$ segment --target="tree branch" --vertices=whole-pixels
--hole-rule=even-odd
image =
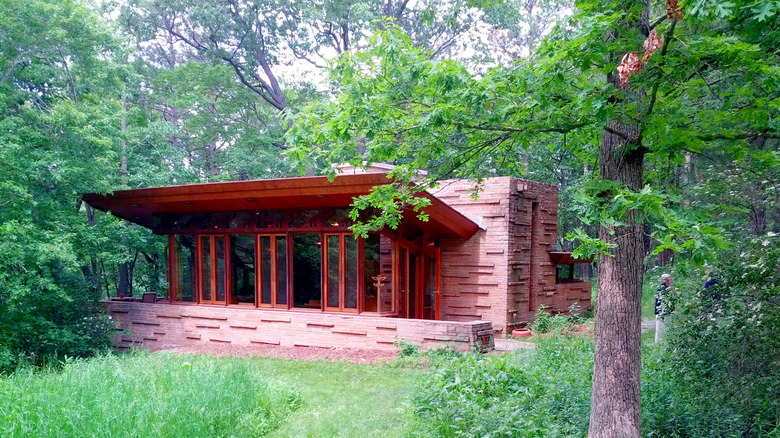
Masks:
[[[532,129],[528,128],[520,128],[500,126],[473,125],[460,122],[453,122],[454,125],[470,129],[486,131],[507,132],[524,132],[533,131],[541,133],[547,133],[551,132],[560,133],[567,133],[576,129],[578,129],[588,125],[585,123],[579,123],[564,127],[556,127]]]
[[[704,134],[696,135],[695,137],[703,141],[726,140],[739,140],[759,138],[780,139],[780,133],[776,133],[766,130],[762,132],[747,132],[736,134],[726,134],[722,133],[714,134]]]
[[[5,83],[5,82],[10,76],[12,72],[16,65],[18,65],[18,64],[21,59],[21,55],[19,55],[14,60],[13,59],[0,80],[0,84]]]
[[[667,16],[665,14],[654,20],[650,23],[649,28],[651,30],[653,29],[662,23],[667,19]]]

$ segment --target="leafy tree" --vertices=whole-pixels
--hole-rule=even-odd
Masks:
[[[397,27],[373,35],[369,51],[342,55],[332,71],[340,95],[332,102],[319,102],[299,113],[289,134],[294,157],[304,162],[318,156],[331,163],[389,161],[399,164],[393,175],[407,181],[414,179],[420,189],[445,176],[480,177],[517,168],[518,150],[532,143],[566,135],[568,148],[577,151],[599,142],[598,167],[586,189],[593,206],[585,216],[598,224],[598,241],[578,232],[583,248],[600,251],[593,391],[590,436],[639,436],[640,305],[644,223],[652,224],[651,235],[659,242],[656,251],[671,247],[699,258],[718,242],[718,233],[699,212],[679,207],[677,194],[654,178],[656,168],[682,162],[685,154],[721,149],[733,156],[777,157],[754,149],[755,142],[780,137],[778,121],[778,28],[774,20],[775,4],[698,3],[684,16],[676,1],[653,5],[642,2],[581,1],[576,4],[580,12],[556,31],[538,48],[534,59],[476,77],[457,62],[431,60],[428,52],[415,48]],[[396,199],[411,200],[403,183],[395,191],[381,190],[357,201],[356,206],[374,205],[384,211],[370,226],[393,225],[405,203]],[[356,138],[364,138],[365,155],[358,146]],[[417,168],[429,170],[428,176],[418,175]]]
[[[116,89],[118,67],[109,60],[119,45],[94,11],[78,1],[49,2],[4,0],[1,5],[4,13],[0,21],[0,70],[4,71],[0,83],[0,238],[4,242],[0,254],[0,368],[6,370],[23,361],[39,362],[51,357],[90,354],[105,347],[112,328],[100,311],[98,291],[91,280],[81,242],[88,234],[81,210],[81,193],[108,190],[118,167],[118,150],[120,102],[111,90]]]

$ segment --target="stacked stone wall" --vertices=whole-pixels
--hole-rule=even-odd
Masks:
[[[507,177],[489,178],[477,186],[471,181],[457,180],[445,181],[433,194],[464,215],[478,222],[482,229],[468,241],[455,238],[441,240],[442,271],[440,313],[442,319],[462,321],[478,320],[491,321],[497,336],[506,336],[513,328],[530,324],[539,306],[544,305],[554,312],[565,312],[575,302],[583,309],[590,308],[590,282],[556,283],[556,267],[550,258],[549,251],[557,244],[558,218],[558,188],[551,185]],[[475,189],[479,196],[474,200]]]
[[[241,346],[262,345],[298,346],[331,348],[336,347],[388,350],[396,350],[396,342],[409,342],[427,349],[453,346],[460,351],[493,350],[492,324],[486,321],[457,322],[451,321],[432,321],[300,311],[266,310],[251,308],[161,303],[147,303],[123,301],[104,301],[116,325],[118,333],[113,342],[118,349],[138,347],[154,350],[201,344],[229,344]]]

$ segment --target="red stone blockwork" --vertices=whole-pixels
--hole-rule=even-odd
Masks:
[[[444,180],[433,194],[462,214],[478,223],[483,228],[467,241],[457,238],[445,238],[440,241],[441,255],[440,318],[444,320],[463,321],[483,320],[492,322],[494,328],[500,333],[506,325],[507,305],[507,285],[510,281],[508,268],[509,222],[509,194],[511,190],[512,177],[489,178],[478,186],[478,199],[473,198],[475,183],[465,180]]]
[[[486,321],[457,322],[453,321],[431,321],[351,315],[332,314],[317,312],[264,310],[235,307],[182,305],[178,304],[104,301],[116,325],[118,333],[113,342],[118,349],[137,347],[156,350],[196,344],[221,343],[248,346],[255,344],[294,346],[334,347],[394,350],[396,342],[405,341],[427,348],[454,347],[463,352],[477,349],[488,351],[493,349],[493,329],[491,323]]]
[[[556,284],[556,290],[552,300],[551,307],[557,310],[566,310],[570,309],[572,305],[576,304],[581,310],[585,310],[591,307],[592,287],[591,282],[573,282],[569,283],[564,283]]]
[[[497,336],[504,336],[514,328],[532,322],[536,311],[541,304],[556,312],[564,312],[576,301],[582,309],[590,307],[590,283],[556,284],[556,265],[550,260],[549,251],[557,242],[558,188],[551,185],[507,177],[489,178],[477,186],[479,198],[473,199],[475,183],[463,180],[444,181],[433,194],[466,216],[478,222],[483,229],[467,241],[448,239],[441,239],[441,256],[440,315],[442,319],[462,321],[477,320],[492,321]]]

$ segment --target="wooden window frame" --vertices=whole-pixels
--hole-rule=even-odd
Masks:
[[[169,266],[168,275],[171,303],[216,305],[221,306],[239,305],[250,308],[250,303],[231,304],[233,289],[231,273],[230,237],[235,234],[252,234],[255,240],[255,308],[293,310],[294,275],[293,235],[299,233],[318,233],[321,237],[322,246],[321,279],[323,304],[319,311],[357,314],[365,312],[365,247],[363,238],[357,237],[356,289],[357,293],[356,308],[345,307],[347,282],[346,267],[347,262],[346,239],[355,237],[353,233],[333,227],[325,231],[303,230],[292,230],[264,232],[239,231],[202,233],[172,233],[168,235],[169,251]],[[403,262],[409,270],[409,254],[414,253],[416,257],[415,276],[416,290],[422,283],[424,250],[415,242],[408,241],[393,233],[379,232],[390,239],[391,282],[388,286],[392,296],[390,309],[381,311],[381,293],[377,293],[377,310],[366,313],[413,318],[419,318],[422,313],[423,297],[415,290],[413,295],[408,290],[405,298],[407,303],[400,303],[400,273],[402,248],[406,250],[407,256]],[[194,301],[180,301],[181,290],[175,279],[177,257],[176,238],[178,234],[194,236],[196,257],[195,264],[196,287]],[[338,236],[339,246],[339,295],[337,307],[328,306],[329,291],[327,281],[329,262],[327,253],[329,236]],[[224,253],[224,277],[225,297],[224,301],[216,299],[217,268],[216,237],[223,237]],[[279,277],[278,238],[285,238],[286,260],[286,271],[283,275],[287,282],[286,303],[279,304]],[[204,237],[208,243],[209,256],[212,261],[208,278],[215,295],[209,300],[204,299],[203,261]],[[265,236],[269,238],[271,265],[271,273],[266,273],[263,266],[263,249],[262,240]],[[437,263],[436,294],[436,318],[439,318],[439,287],[441,263],[440,252],[434,254]],[[270,274],[271,303],[263,303],[263,277]],[[405,305],[407,312],[410,298],[417,304],[415,315],[401,315]]]
[[[259,294],[261,290],[258,282],[261,278],[259,274],[260,262],[259,240],[257,232],[232,232],[226,234],[226,296],[226,305],[246,307],[259,307],[260,298]],[[254,237],[255,252],[254,261],[254,286],[255,292],[254,297],[254,303],[232,303],[233,299],[232,257],[232,247],[231,236],[245,235]]]
[[[354,238],[354,234],[340,232],[322,233],[323,252],[322,261],[322,271],[323,309],[327,311],[343,312],[348,313],[359,313],[363,311],[363,297],[364,293],[363,278],[363,272],[365,265],[363,258],[363,238],[357,238],[357,262],[356,295],[356,307],[352,308],[346,307],[346,297],[347,279],[346,271],[347,265],[346,242],[347,238]],[[338,306],[334,307],[329,306],[330,291],[328,285],[330,265],[328,249],[329,250],[328,236],[337,236],[339,241],[338,260]]]
[[[230,270],[228,247],[229,243],[228,234],[221,233],[211,234],[200,233],[195,235],[197,260],[196,264],[198,296],[196,302],[200,304],[221,305],[226,306],[229,301],[230,287],[230,280],[228,274]],[[203,267],[202,237],[207,237],[209,244],[210,269],[209,276],[209,280],[212,293],[212,298],[208,300],[204,300]],[[224,297],[223,302],[217,299],[218,294],[217,287],[217,265],[216,261],[217,247],[216,238],[223,237],[223,243],[224,271],[223,273]]]
[[[289,309],[291,301],[292,280],[291,271],[291,239],[290,233],[256,233],[255,237],[256,253],[255,261],[256,265],[256,305],[260,308],[268,308]],[[286,303],[278,304],[278,274],[277,237],[284,237],[286,250],[286,271],[285,276],[287,280]],[[270,287],[271,303],[262,303],[262,280],[265,273],[262,266],[262,237],[269,237],[269,246],[271,251],[270,260],[271,264],[270,281]]]
[[[176,271],[179,267],[177,262],[176,235],[187,235],[192,236],[196,243],[196,258],[197,254],[197,237],[195,233],[178,233],[176,234],[169,234],[169,248],[168,255],[169,259],[168,274],[168,283],[170,296],[169,299],[169,304],[177,303],[187,305],[193,305],[198,304],[198,266],[197,258],[195,262],[194,271],[192,275],[196,276],[195,283],[196,283],[192,301],[185,301],[181,300],[181,295],[182,291],[180,290]]]
[[[425,257],[433,259],[437,267],[434,282],[434,291],[435,295],[434,310],[435,320],[439,320],[440,302],[441,253],[439,248],[427,249],[421,246],[421,241],[411,242],[393,235],[393,254],[393,305],[398,307],[392,310],[401,318],[414,319],[423,319],[424,309]],[[409,281],[402,285],[401,268],[403,263],[408,280],[411,265],[410,256],[415,255],[414,272],[415,291],[409,290]],[[415,306],[413,315],[410,311],[410,303],[413,299]],[[401,298],[400,289],[406,289],[406,296]],[[404,249],[406,257],[402,257]]]

